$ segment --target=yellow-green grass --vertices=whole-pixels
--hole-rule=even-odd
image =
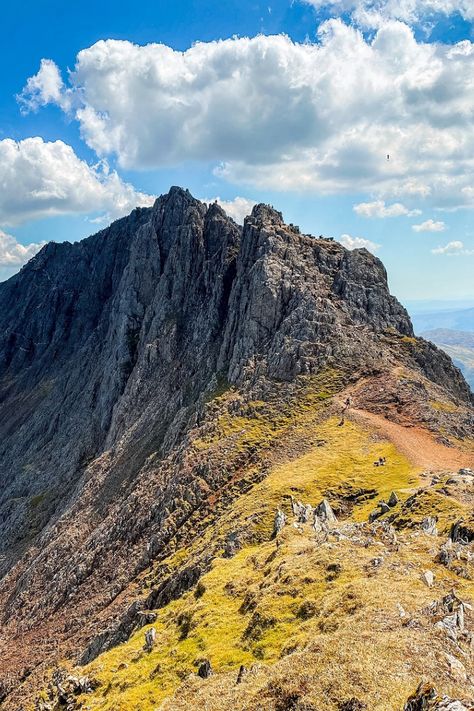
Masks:
[[[238,392],[234,389],[230,389],[214,399],[211,404],[217,411],[214,422],[206,433],[193,439],[193,447],[199,451],[205,451],[214,448],[221,448],[224,442],[230,445],[235,453],[256,447],[265,449],[286,435],[288,431],[309,423],[331,397],[335,393],[342,388],[342,377],[337,371],[327,369],[317,376],[301,376],[284,396],[280,393],[267,401],[255,400],[248,402],[243,402]]]
[[[317,504],[322,498],[335,499],[361,489],[378,491],[377,496],[354,507],[353,519],[357,521],[366,520],[376,501],[388,498],[392,490],[399,493],[403,499],[418,481],[419,471],[387,441],[374,440],[368,432],[352,422],[348,421],[341,427],[337,418],[332,418],[316,428],[314,434],[325,442],[324,446],[317,446],[301,457],[275,468],[268,477],[259,484],[252,493],[264,501],[283,502],[290,494],[306,503]],[[376,467],[373,463],[381,457],[386,457],[386,466]]]
[[[417,493],[410,505],[397,507],[395,522],[397,526],[402,526],[405,522],[411,527],[419,525],[425,517],[429,516],[437,518],[437,528],[439,532],[447,535],[453,523],[462,519],[466,520],[472,516],[472,507],[459,500],[455,494],[447,496],[445,490],[446,476],[439,484],[425,488]]]
[[[417,344],[417,338],[404,335],[403,337],[402,335],[401,341],[408,344],[415,345]]]
[[[452,413],[457,412],[459,408],[455,404],[451,402],[443,401],[430,401],[430,405],[435,411],[440,412]]]
[[[289,495],[315,505],[324,497],[337,502],[345,494],[360,489],[377,490],[377,498],[356,503],[350,517],[356,521],[365,521],[378,498],[387,498],[393,489],[404,500],[418,480],[418,473],[390,443],[373,438],[369,432],[349,421],[341,427],[336,417],[321,423],[309,418],[305,424],[306,454],[272,468],[266,478],[234,502],[233,506],[194,546],[177,551],[169,561],[172,567],[184,562],[214,537],[221,537],[241,526],[253,528],[256,544],[248,545],[230,559],[216,558],[210,571],[201,578],[201,596],[192,591],[157,612],[155,648],[149,653],[143,650],[144,630],[140,630],[126,643],[102,655],[86,669],[87,673],[99,679],[101,685],[93,695],[87,697],[87,706],[94,709],[150,711],[174,691],[184,678],[196,669],[200,659],[210,658],[215,671],[222,672],[259,661],[269,664],[276,662],[285,650],[302,647],[314,633],[329,634],[337,619],[337,608],[344,605],[346,592],[361,578],[361,568],[375,552],[362,551],[354,564],[347,565],[341,553],[342,571],[334,576],[326,568],[336,559],[333,551],[318,551],[309,526],[303,537],[289,524],[277,551],[271,537],[275,509],[282,506],[289,514]],[[374,467],[373,462],[380,457],[386,457],[386,467]],[[310,602],[325,614],[312,617]],[[311,571],[307,571],[308,557],[311,561]],[[296,429],[304,424],[298,421]]]
[[[422,677],[435,681],[440,691],[457,696],[466,692],[465,681],[451,676],[445,655],[446,640],[425,611],[433,599],[441,597],[454,586],[463,599],[472,600],[474,586],[471,580],[463,580],[432,560],[434,539],[419,532],[403,533],[397,546],[386,545],[379,539],[357,542],[343,539],[325,544],[312,540],[309,527],[300,532],[289,526],[282,535],[280,544],[266,564],[263,555],[271,545],[267,543],[260,547],[260,555],[254,554],[256,565],[260,564],[260,580],[257,586],[247,586],[245,577],[236,588],[242,598],[246,589],[257,598],[257,611],[277,618],[277,623],[262,635],[260,646],[268,656],[262,656],[263,666],[241,686],[235,685],[236,669],[230,674],[221,669],[217,675],[204,682],[189,676],[172,699],[158,708],[168,711],[201,706],[209,711],[232,709],[251,711],[264,708],[280,708],[270,703],[266,696],[270,689],[301,693],[305,701],[327,711],[339,709],[339,701],[356,696],[367,703],[367,707],[375,711],[401,708]],[[420,576],[428,567],[435,571],[435,588],[428,588]],[[303,621],[298,614],[301,604],[314,601],[313,615]],[[327,575],[328,567],[336,563],[342,567],[336,578]],[[277,660],[272,652],[283,642],[282,652]],[[405,610],[402,618],[399,605]]]
[[[454,574],[437,565],[435,590],[429,590],[420,578],[427,566],[433,567],[430,537],[405,538],[399,552],[377,540],[358,545],[344,539],[324,545],[314,540],[308,525],[301,533],[289,525],[283,533],[278,547],[271,541],[240,551],[233,559],[218,559],[203,580],[204,591],[198,600],[192,592],[158,612],[156,645],[151,653],[143,651],[144,630],[139,631],[128,643],[105,654],[86,670],[104,684],[91,696],[83,698],[90,709],[151,711],[195,671],[200,659],[209,658],[218,676],[255,662],[271,665],[294,651],[319,652],[312,661],[311,673],[316,687],[320,676],[340,689],[339,694],[349,693],[353,685],[369,694],[375,709],[384,709],[391,696],[399,702],[407,696],[422,671],[433,674],[439,664],[436,632],[422,612],[434,597],[441,595],[455,583]],[[398,612],[397,602],[419,621],[413,628],[404,626]],[[460,593],[472,598],[473,583],[463,580]],[[187,636],[183,638],[183,612],[191,619]],[[301,615],[302,604],[313,603],[309,616]],[[373,567],[374,557],[383,555],[380,570]],[[382,684],[377,675],[382,673],[384,664],[387,668]],[[342,674],[333,675],[336,660]],[[334,564],[341,567],[333,574]]]
[[[211,657],[216,668],[224,670],[241,663],[247,663],[253,659],[252,653],[237,644],[247,624],[246,617],[238,612],[242,601],[226,593],[224,587],[226,582],[244,574],[252,577],[252,566],[247,564],[253,550],[249,547],[230,560],[218,559],[203,581],[206,589],[201,598],[197,600],[191,592],[159,611],[157,620],[153,624],[157,633],[156,645],[150,653],[143,651],[144,632],[149,626],[138,632],[126,643],[103,655],[87,670],[104,684],[93,697],[87,697],[88,704],[93,708],[112,709],[116,711],[133,709],[137,711],[155,708],[157,702],[172,691],[184,676],[195,670],[198,660],[204,657]],[[185,633],[183,615],[189,622],[190,631]]]

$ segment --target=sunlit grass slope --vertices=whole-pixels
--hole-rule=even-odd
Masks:
[[[157,632],[155,648],[149,653],[143,650],[145,628],[139,631],[126,643],[101,656],[84,671],[102,682],[96,692],[84,700],[88,708],[97,709],[151,711],[197,668],[200,660],[209,659],[215,672],[223,672],[256,662],[273,663],[289,651],[302,647],[317,635],[328,636],[349,609],[358,608],[367,596],[364,568],[375,552],[363,549],[347,561],[344,552],[344,542],[339,542],[337,551],[319,550],[308,526],[301,532],[292,526],[290,496],[315,505],[325,496],[344,520],[365,521],[379,498],[387,499],[393,489],[402,501],[409,496],[417,482],[418,472],[392,446],[349,421],[342,427],[336,417],[320,422],[314,422],[306,430],[306,454],[273,466],[267,477],[238,499],[207,536],[230,532],[241,526],[253,526],[257,543],[249,543],[232,558],[218,557],[196,588],[158,612],[154,626]],[[290,522],[278,550],[271,537],[274,513],[278,506],[286,511]],[[386,467],[374,467],[373,461],[384,456],[387,461]],[[375,601],[385,593],[382,588],[369,594]],[[185,549],[174,555],[183,561],[187,558]],[[228,425],[239,433],[242,422]]]

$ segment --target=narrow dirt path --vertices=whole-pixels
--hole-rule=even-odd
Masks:
[[[438,443],[429,432],[419,427],[412,427],[408,428],[390,421],[381,416],[362,410],[352,408],[346,413],[346,417],[362,424],[366,424],[393,443],[397,449],[407,457],[414,465],[431,470],[456,470],[462,467],[474,467],[474,454],[462,451],[454,447],[448,447]]]

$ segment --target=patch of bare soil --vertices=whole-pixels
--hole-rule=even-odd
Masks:
[[[463,451],[455,447],[449,447],[437,442],[431,433],[419,426],[406,427],[388,420],[382,416],[364,410],[353,408],[348,411],[346,416],[362,424],[368,425],[381,435],[386,438],[415,465],[425,469],[436,470],[457,469],[463,467],[474,467],[474,454]]]

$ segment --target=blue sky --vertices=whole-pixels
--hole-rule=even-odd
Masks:
[[[189,188],[198,198],[220,198],[232,216],[240,217],[255,202],[271,202],[304,231],[334,236],[349,247],[368,246],[385,262],[393,292],[403,300],[432,299],[474,301],[474,45],[472,2],[441,1],[442,12],[434,15],[429,0],[345,0],[294,2],[95,2],[27,2],[2,8],[0,80],[0,211],[0,278],[8,278],[45,240],[79,240],[137,204],[146,204],[175,183]]]

